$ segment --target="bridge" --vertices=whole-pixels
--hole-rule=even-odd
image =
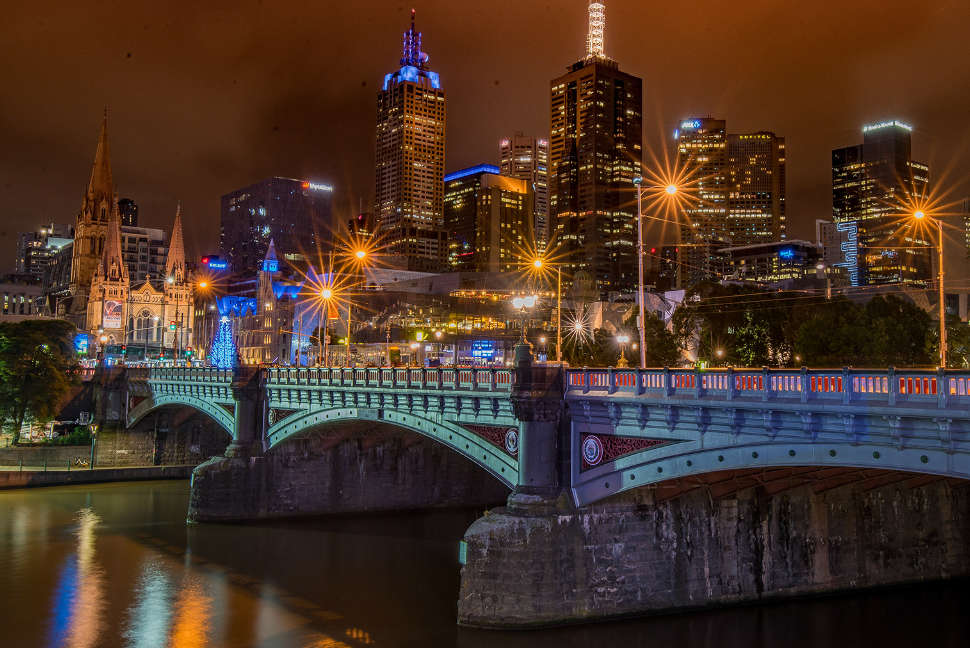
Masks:
[[[419,490],[441,489],[440,481],[469,482],[451,502],[484,503],[474,499],[512,490],[506,507],[473,523],[462,544],[463,575],[458,617],[466,624],[504,627],[570,621],[794,593],[970,573],[970,443],[970,371],[800,370],[567,369],[535,364],[524,347],[514,368],[254,368],[235,370],[168,368],[128,370],[124,420],[129,426],[163,407],[189,407],[209,415],[233,439],[225,456],[198,467],[194,476],[190,521],[352,511],[358,500],[362,511],[404,506],[391,495],[415,478],[396,476],[393,486],[374,477],[377,463],[362,460],[368,443],[382,445],[380,430],[407,431],[473,466],[478,472],[436,466],[433,481],[422,481]],[[328,455],[325,465],[301,466],[310,443],[328,449],[346,441],[325,431],[356,429],[357,454]],[[903,539],[884,528],[864,529],[876,507],[882,524],[913,525],[923,535]],[[831,546],[850,543],[863,558],[837,567]],[[368,473],[354,488],[375,492],[348,496],[347,474]],[[783,562],[790,567],[783,583],[768,583],[765,576]],[[758,563],[763,572],[748,583],[738,565]],[[857,530],[834,533],[841,516],[853,519]],[[323,491],[340,487],[342,499],[337,510]],[[692,543],[704,545],[704,568],[698,567]],[[640,547],[628,558],[615,556],[618,547]],[[875,551],[885,565],[874,570],[868,552]],[[314,471],[328,472],[324,485],[312,483]],[[932,544],[935,558],[912,556]],[[658,594],[656,579],[666,573],[670,580]],[[651,555],[651,574],[645,576],[643,558]],[[714,491],[712,483],[731,483],[733,487]],[[827,498],[847,497],[835,509]],[[476,475],[487,475],[493,486],[483,485]],[[665,487],[677,497],[659,497]]]

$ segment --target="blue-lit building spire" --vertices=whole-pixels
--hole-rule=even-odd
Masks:
[[[440,82],[438,74],[429,70],[428,64],[430,59],[429,55],[422,50],[422,33],[416,30],[415,21],[416,10],[412,9],[410,29],[403,34],[402,55],[400,62],[401,68],[396,72],[388,74],[384,77],[383,90],[387,90],[392,83],[398,83],[407,81],[415,83],[428,82],[432,89],[440,89]]]

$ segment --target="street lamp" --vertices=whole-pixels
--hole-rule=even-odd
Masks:
[[[635,176],[633,181],[637,194],[637,248],[638,270],[638,324],[640,344],[640,369],[646,368],[645,310],[643,254],[642,212],[643,182],[642,176]],[[673,187],[676,194],[676,187],[668,184],[667,193]]]
[[[557,303],[556,310],[557,350],[556,359],[557,363],[561,363],[562,359],[561,352],[562,345],[561,332],[561,267],[556,263],[557,283],[556,295]],[[542,257],[538,257],[533,260],[532,266],[536,272],[541,272],[545,266],[550,264]]]
[[[938,231],[937,249],[938,255],[938,275],[939,309],[938,313],[940,330],[940,345],[939,349],[940,359],[940,369],[946,369],[947,342],[945,321],[944,286],[943,229],[942,219],[929,217],[927,213],[922,209],[916,209],[913,214],[913,218],[918,221],[927,219],[936,223]]]
[[[629,364],[625,356],[626,345],[631,341],[629,335],[622,334],[615,337],[620,347],[620,357],[618,361],[617,366],[621,368],[626,368]]]
[[[512,303],[513,307],[520,312],[522,319],[522,336],[521,341],[523,344],[527,342],[526,337],[526,310],[535,307],[537,300],[537,295],[529,295],[527,296],[521,296],[513,298]]]
[[[330,302],[334,295],[333,289],[324,286],[319,292],[319,298],[323,301],[323,306],[322,310],[323,314],[323,361],[324,367],[329,367],[328,347],[329,343],[328,325]]]

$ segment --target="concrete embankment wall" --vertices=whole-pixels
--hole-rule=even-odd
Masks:
[[[155,467],[95,469],[95,470],[80,469],[43,472],[44,471],[0,471],[0,490],[6,489],[45,486],[52,486],[121,481],[135,481],[169,479],[188,479],[194,466],[157,466]]]
[[[893,485],[867,490],[856,484],[817,493],[809,485],[772,495],[754,487],[720,499],[706,488],[698,488],[675,499],[654,503],[650,492],[638,492],[579,511],[563,510],[558,516],[519,517],[500,509],[475,522],[466,533],[467,563],[463,569],[458,622],[468,625],[503,627],[557,624],[784,597],[947,578],[970,574],[970,482],[938,481],[920,486]]]
[[[510,491],[495,478],[451,450],[418,435],[378,429],[373,423],[349,424],[302,439],[288,441],[260,456],[234,459],[215,458],[194,470],[189,518],[196,521],[235,520],[312,515],[414,510],[441,507],[484,507],[503,504]]]

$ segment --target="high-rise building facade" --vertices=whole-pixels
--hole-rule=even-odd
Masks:
[[[422,50],[422,33],[415,31],[413,10],[411,26],[404,36],[400,70],[386,75],[377,101],[375,202],[381,237],[387,246],[387,254],[408,270],[436,272],[446,266],[447,248],[443,217],[446,116],[445,92],[442,88],[438,74],[429,69],[429,56]]]
[[[49,269],[51,259],[56,252],[73,241],[73,227],[69,225],[51,223],[45,225],[33,232],[23,232],[19,234],[17,254],[15,261],[15,273],[23,275],[29,275],[39,280],[43,280]]]
[[[524,180],[531,185],[534,195],[534,215],[531,223],[533,244],[538,252],[544,252],[549,235],[548,139],[526,135],[517,131],[513,136],[502,139],[500,145],[500,170],[503,175]]]
[[[137,284],[150,279],[163,279],[168,249],[168,240],[167,233],[161,229],[122,225],[120,229],[122,257],[128,269],[129,276],[132,283]],[[124,217],[122,213],[120,221],[124,222]],[[121,205],[119,200],[119,213],[121,213]]]
[[[915,225],[909,215],[914,200],[926,194],[929,181],[929,166],[911,159],[911,127],[897,120],[863,126],[863,144],[832,150],[833,221],[842,224],[853,223],[857,229],[858,262],[858,280],[861,285],[924,282],[931,274],[930,246],[932,233]]]
[[[232,272],[253,275],[259,270],[268,250],[270,240],[275,241],[276,250],[282,259],[291,262],[308,260],[317,264],[319,253],[329,253],[332,247],[334,227],[332,212],[332,186],[299,179],[275,177],[221,196],[221,249]]]
[[[122,227],[138,227],[138,213],[139,209],[137,203],[132,199],[128,198],[124,198],[118,201],[119,211],[121,218],[121,223]]]
[[[452,173],[444,177],[445,190],[444,207],[449,245],[449,269],[456,271],[487,272],[511,272],[520,268],[524,256],[531,248],[531,220],[534,216],[534,193],[529,181],[500,174],[500,168],[490,165],[481,165]]]
[[[786,197],[786,162],[785,139],[767,131],[743,134],[728,134],[725,120],[707,117],[682,120],[676,132],[679,164],[688,176],[692,195],[684,210],[684,219],[680,228],[686,285],[717,277],[718,250],[723,247],[753,245],[784,240],[787,236]]]
[[[589,28],[586,57],[567,68],[567,73],[551,81],[549,167],[550,236],[556,240],[565,276],[592,281],[600,292],[631,289],[636,281],[635,203],[632,180],[641,174],[642,152],[642,80],[620,71],[617,62],[607,57],[604,49],[605,11],[604,3],[592,2],[589,6]]]

